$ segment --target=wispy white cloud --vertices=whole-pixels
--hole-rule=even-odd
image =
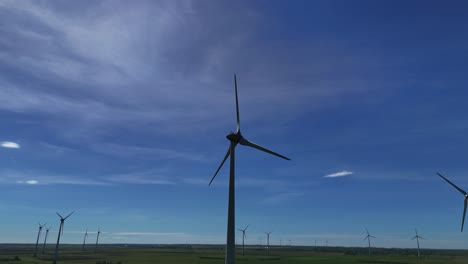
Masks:
[[[345,233],[341,234],[333,233],[329,233],[331,234],[287,234],[283,236],[294,238],[313,238],[330,239],[334,239],[353,238],[362,238],[362,235],[354,234],[349,234]]]
[[[0,146],[5,148],[9,148],[18,149],[20,148],[20,145],[17,143],[9,141],[2,141],[4,142],[0,142]]]
[[[260,201],[261,204],[270,205],[274,205],[288,201],[299,197],[305,195],[301,192],[286,192],[282,193],[278,193],[264,199],[265,200]]]
[[[32,113],[43,113],[60,118],[58,126],[55,121],[45,124],[68,132],[59,134],[76,140],[76,135],[90,134],[122,127],[130,130],[145,127],[159,133],[185,133],[188,127],[195,132],[225,123],[225,116],[232,115],[232,109],[225,106],[233,101],[231,88],[219,89],[215,87],[228,87],[231,82],[231,73],[238,69],[244,69],[240,80],[249,90],[249,95],[242,100],[243,111],[252,112],[244,118],[257,119],[265,116],[278,119],[278,114],[289,115],[310,104],[310,100],[321,103],[325,97],[336,101],[337,95],[348,95],[352,93],[361,93],[363,85],[353,80],[330,80],[329,76],[319,78],[321,71],[344,71],[349,75],[349,69],[354,69],[339,59],[322,58],[316,54],[334,54],[334,52],[322,52],[326,44],[311,50],[309,43],[293,48],[286,42],[279,47],[259,42],[256,34],[263,24],[272,24],[257,11],[245,5],[227,5],[220,3],[208,6],[196,3],[188,4],[176,1],[143,2],[136,4],[103,2],[97,5],[88,6],[87,2],[79,2],[72,8],[52,2],[3,1],[0,6],[9,16],[0,18],[0,22],[11,26],[0,29],[2,49],[0,53],[0,63],[18,71],[18,74],[30,79],[40,79],[32,85],[25,85],[15,79],[0,78],[0,108],[9,111]],[[308,61],[304,56],[314,57],[314,63],[290,67],[297,64],[294,60]],[[289,49],[287,63],[277,63],[284,61],[282,49]],[[297,74],[308,77],[302,83],[297,83]],[[270,110],[279,106],[283,109],[280,113]],[[317,63],[317,58],[321,58],[327,63]],[[221,29],[231,27],[229,34]],[[282,72],[274,76],[270,72]]]
[[[353,172],[344,170],[342,171],[326,175],[323,177],[328,178],[341,177],[348,176],[354,174]]]
[[[24,184],[35,185],[40,183],[36,180],[28,180],[22,181],[24,180],[20,180],[15,183]]]
[[[102,186],[109,185],[113,183],[100,180],[93,179],[75,176],[57,175],[40,172],[23,171],[15,170],[5,169],[0,171],[0,183],[5,184],[15,184],[38,185],[54,185],[58,184],[69,185],[98,185]],[[33,179],[31,179],[31,175],[35,175]]]
[[[108,181],[116,183],[125,184],[144,184],[167,185],[171,185],[175,184],[175,181],[161,174],[157,171],[147,171],[143,172],[137,172],[124,174],[114,175],[109,176],[104,178]]]
[[[96,152],[102,154],[125,158],[132,157],[136,157],[149,160],[156,159],[177,159],[193,161],[202,161],[207,159],[204,156],[200,154],[181,151],[169,149],[161,148],[142,147],[138,146],[133,146],[111,143],[98,143],[90,146],[91,149]]]
[[[180,233],[174,232],[176,233],[154,232],[110,232],[108,233],[112,235],[123,236],[183,236],[188,235],[184,233]]]

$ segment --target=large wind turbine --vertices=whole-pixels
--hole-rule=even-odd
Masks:
[[[415,229],[415,231],[416,235],[412,238],[412,240],[416,239],[417,241],[418,252],[418,256],[419,260],[421,258],[420,253],[419,239],[424,239],[418,235],[417,229]]]
[[[243,257],[245,254],[244,239],[246,239],[246,231],[249,225],[248,225],[243,229],[237,229],[243,233],[242,242],[243,255],[242,253]]]
[[[43,245],[42,254],[44,254],[45,250],[46,243],[49,231],[50,230],[52,226],[48,227],[50,228],[46,228],[46,233]]]
[[[234,75],[236,105],[237,127],[236,132],[229,133],[226,137],[230,142],[229,148],[224,158],[210,181],[209,186],[211,184],[226,160],[230,155],[230,165],[229,186],[228,211],[227,232],[226,253],[225,264],[235,264],[235,147],[239,144],[257,149],[268,153],[284,159],[289,160],[288,158],[265,148],[261,146],[249,141],[242,136],[240,129],[240,122],[237,89],[237,84],[236,75]]]
[[[99,227],[98,229],[97,236],[96,240],[95,251],[97,251],[98,243],[100,234],[101,232]]]
[[[270,235],[272,232],[271,231],[269,232],[265,232],[265,233],[267,236],[267,253],[269,256],[270,252],[269,241]]]
[[[84,239],[82,247],[82,251],[83,250],[85,249],[86,239],[88,235],[88,231],[87,233],[88,229],[87,228],[84,236]]]
[[[64,222],[67,218],[73,214],[74,212],[71,213],[65,217],[63,217],[57,212],[56,212],[57,214],[60,218],[60,224],[59,229],[56,246],[55,253],[54,257],[53,264],[56,264],[57,262],[58,252],[60,239],[62,234],[63,234],[63,230]]]
[[[366,240],[367,238],[368,242],[368,254],[370,257],[371,253],[371,241],[370,243],[371,239],[369,238],[375,238],[374,236],[370,235],[366,227],[367,236],[363,239]]]
[[[39,227],[37,238],[36,243],[34,257],[37,257],[37,252],[38,244],[42,228],[47,224],[40,225],[42,224],[38,223]]]
[[[438,172],[437,175],[438,175],[446,181],[455,188],[461,193],[463,194],[465,198],[464,201],[464,209],[462,219],[461,232],[463,232],[463,230],[465,218],[468,202],[468,194],[463,190],[454,184],[446,178],[440,174]]]

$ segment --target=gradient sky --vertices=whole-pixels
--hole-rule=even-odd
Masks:
[[[292,158],[289,162],[242,146],[237,148],[236,224],[239,229],[250,223],[246,244],[266,243],[265,231],[273,231],[270,244],[289,243],[300,245],[317,245],[364,246],[365,226],[376,238],[372,244],[380,247],[415,247],[414,227],[426,240],[420,242],[423,248],[468,248],[468,234],[460,232],[463,196],[436,175],[436,170],[468,190],[468,117],[468,22],[466,1],[108,1],[16,1],[0,0],[0,242],[35,243],[38,220],[53,225],[51,239],[55,239],[59,220],[55,212],[66,214],[76,211],[65,223],[63,242],[80,244],[86,227],[94,233],[101,226],[103,243],[224,243],[226,228],[228,162],[211,187],[207,185],[228,147],[227,134],[235,129],[234,72],[238,77],[241,125],[245,138]]]

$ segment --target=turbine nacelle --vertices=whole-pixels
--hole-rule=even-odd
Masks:
[[[240,133],[240,132],[235,133],[233,132],[232,132],[226,136],[227,139],[233,143],[239,143],[242,138],[243,138],[241,134]]]

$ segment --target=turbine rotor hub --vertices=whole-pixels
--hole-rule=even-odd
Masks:
[[[226,138],[230,141],[234,143],[239,143],[239,142],[242,137],[242,136],[239,131],[238,133],[231,133],[226,136]]]

